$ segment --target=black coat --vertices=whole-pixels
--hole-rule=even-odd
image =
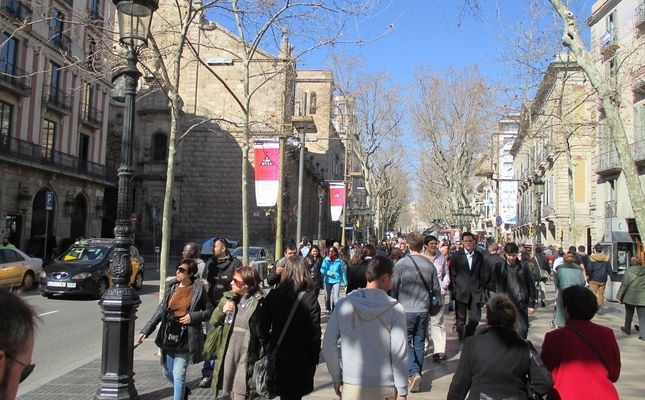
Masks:
[[[305,260],[310,271],[314,286],[315,289],[322,289],[324,286],[323,277],[320,271],[323,259],[322,256],[315,260],[312,258],[306,256]]]
[[[495,281],[494,274],[495,266],[499,263],[504,262],[504,258],[502,258],[499,254],[495,253],[496,254],[491,254],[486,258],[484,263],[486,268],[486,272],[487,290],[491,291],[495,291]]]
[[[347,280],[346,293],[350,293],[354,290],[361,288],[365,288],[367,284],[367,279],[365,273],[369,260],[365,260],[359,263],[350,265],[347,269]]]
[[[479,251],[473,250],[472,270],[470,269],[467,257],[464,248],[452,254],[450,258],[450,266],[449,270],[451,283],[451,295],[453,299],[462,303],[468,303],[471,296],[476,303],[481,303],[486,301],[486,271],[483,256]]]
[[[527,390],[527,383],[529,372],[534,391],[543,395],[549,392],[553,385],[551,375],[541,362],[533,361],[529,356],[529,349],[526,342],[518,336],[514,330],[498,326],[491,326],[477,334],[465,339],[461,356],[457,369],[450,386],[447,400],[464,400],[469,391],[468,399],[481,399],[480,394],[485,394],[495,399],[504,399],[511,398],[521,400],[528,399]],[[534,351],[534,357],[539,358],[539,354]]]
[[[319,358],[321,343],[320,308],[317,298],[313,292],[307,292],[302,298],[284,337],[276,356],[276,395],[281,396],[303,396],[312,392],[314,388],[314,377]],[[275,347],[295,300],[293,296],[283,292],[279,287],[270,291],[264,301],[257,327],[257,332],[266,353],[272,352]]]
[[[196,280],[194,284],[193,293],[188,314],[191,316],[191,324],[187,327],[189,350],[189,362],[194,364],[203,361],[204,336],[203,333],[202,322],[209,320],[213,312],[213,306],[209,299],[205,290],[203,290],[203,280]],[[167,282],[164,298],[149,321],[144,327],[141,332],[147,337],[154,332],[159,323],[165,323],[165,313],[170,295],[173,291],[173,285],[177,284],[176,277]],[[154,342],[158,345],[161,344],[160,329]],[[162,363],[165,357],[161,357]]]
[[[225,258],[219,259],[211,258],[205,268],[207,272],[207,280],[209,284],[209,298],[212,304],[218,304],[223,295],[224,292],[231,290],[230,284],[232,280],[235,269],[242,266],[241,262],[237,257],[233,257],[229,252]]]
[[[495,293],[505,293],[516,306],[520,310],[528,308],[535,308],[536,290],[534,279],[527,265],[517,260],[516,265],[512,267],[505,261],[496,264],[493,277],[495,284]],[[517,277],[517,284],[512,280],[507,278],[509,273],[515,273]]]

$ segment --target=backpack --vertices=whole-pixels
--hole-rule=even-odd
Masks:
[[[541,279],[541,275],[540,268],[537,264],[537,262],[533,260],[526,261],[526,263],[528,267],[528,269],[535,282],[539,282]]]

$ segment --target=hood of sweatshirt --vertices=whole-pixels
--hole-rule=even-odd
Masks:
[[[590,256],[591,263],[592,262],[601,262],[610,261],[610,260],[609,256],[603,253],[595,253]]]
[[[370,289],[362,288],[353,291],[352,293],[346,296],[346,298],[354,307],[361,318],[365,320],[372,320],[383,314],[399,303],[384,291],[379,289]]]

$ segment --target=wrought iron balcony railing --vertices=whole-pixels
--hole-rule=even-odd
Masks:
[[[79,116],[80,121],[91,125],[96,127],[100,127],[102,123],[102,112],[95,108],[87,104],[81,104],[81,112]]]
[[[597,174],[610,173],[618,172],[621,168],[620,163],[617,152],[614,150],[606,152],[602,153],[601,152],[598,156],[594,157],[594,169]]]
[[[51,42],[54,46],[59,48],[60,50],[68,52],[71,51],[71,46],[72,42],[71,38],[67,35],[66,35],[59,32],[57,33],[52,33]]]
[[[43,96],[43,101],[46,105],[64,113],[67,114],[71,113],[72,107],[71,96],[65,92],[59,89],[48,85],[44,85]]]
[[[16,0],[2,0],[2,9],[13,18],[22,21],[31,22],[32,15],[33,13],[32,9],[27,6]]]
[[[636,27],[640,27],[642,28],[641,24],[645,24],[645,3],[640,4],[635,10],[634,15],[634,26]]]
[[[63,171],[80,174],[84,176],[96,179],[100,179],[111,183],[116,184],[118,180],[117,170],[89,161],[58,151],[45,148],[39,145],[16,138],[11,137],[6,140],[0,148],[0,157],[10,157],[23,162],[29,162],[43,165]]]
[[[31,78],[26,71],[16,67],[12,64],[6,63],[0,60],[0,83],[18,93],[25,96],[29,96],[31,92]]]

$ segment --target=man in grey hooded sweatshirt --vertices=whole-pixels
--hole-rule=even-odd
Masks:
[[[342,385],[342,400],[370,400],[374,399],[405,400],[408,392],[408,358],[406,317],[403,307],[386,293],[390,288],[394,271],[392,261],[385,256],[375,256],[368,264],[366,271],[367,287],[355,290],[339,301],[328,322],[323,341],[323,353],[328,370],[332,377],[336,394],[341,397]],[[337,347],[341,338],[340,355]],[[390,365],[383,365],[385,360],[390,361]]]

